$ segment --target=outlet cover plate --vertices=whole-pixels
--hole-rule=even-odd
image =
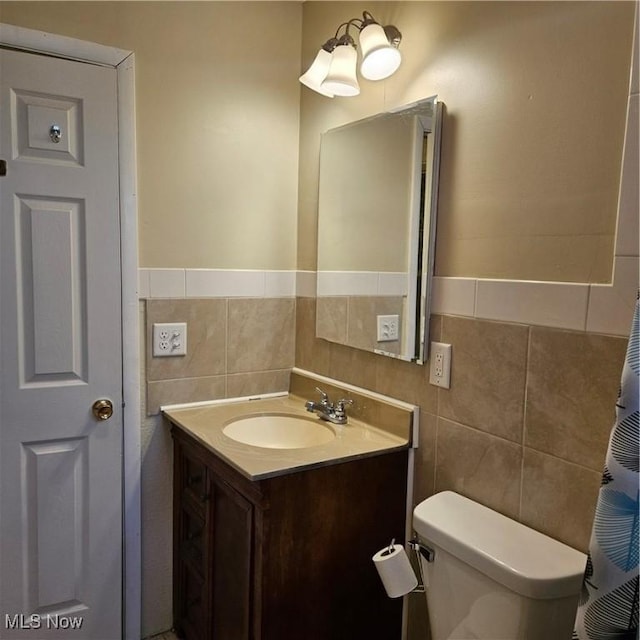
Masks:
[[[395,314],[391,315],[377,315],[377,342],[382,342],[397,341],[399,338],[399,315]]]
[[[443,388],[450,389],[451,361],[451,344],[436,342],[431,342],[430,357],[430,375],[429,380],[430,384]]]
[[[183,322],[181,323],[153,323],[153,357],[159,357],[185,356],[187,352],[187,324]]]

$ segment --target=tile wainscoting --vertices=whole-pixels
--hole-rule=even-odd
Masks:
[[[161,405],[243,396],[287,390],[289,385],[289,373],[294,364],[295,324],[295,298],[186,298],[182,299],[151,299],[146,301],[146,360],[147,414],[158,414]],[[183,357],[153,357],[151,351],[152,327],[155,322],[187,322],[187,355]]]
[[[452,389],[440,389],[428,384],[428,368],[331,343],[315,338],[315,298],[298,298],[296,312],[296,365],[421,406],[420,446],[417,451],[414,502],[418,502],[435,492],[450,488],[583,551],[587,548],[608,438],[611,429],[627,338],[446,315],[433,315],[431,330],[433,339],[452,344]]]
[[[160,405],[287,390],[291,369],[294,365],[421,406],[420,446],[416,453],[415,503],[439,490],[452,489],[584,551],[587,546],[627,340],[623,337],[436,313],[431,322],[431,339],[453,344],[452,388],[446,391],[428,384],[428,368],[315,338],[316,304],[315,297],[265,297],[150,298],[141,302],[141,325],[147,338],[141,342],[142,381],[149,397],[142,407],[142,471],[143,627],[149,634],[171,627],[171,438],[157,411]],[[149,352],[152,322],[188,321],[188,357],[151,359]]]
[[[198,270],[199,290],[190,285],[193,269],[140,269],[141,326],[144,332],[141,376],[148,393],[142,409],[142,469],[143,627],[150,632],[171,627],[171,439],[158,413],[159,405],[287,390],[293,365],[420,405],[421,409],[420,447],[416,457],[415,503],[436,491],[452,489],[581,550],[587,546],[625,350],[637,278],[637,257],[616,258],[616,276],[613,286],[437,278],[430,339],[453,344],[452,387],[448,391],[428,385],[428,368],[316,339],[315,273],[309,272],[250,272]],[[188,321],[188,357],[152,359],[149,353],[152,323]],[[590,330],[589,313],[604,293],[622,302],[601,307],[601,320],[597,330]],[[576,323],[557,320],[576,317]]]

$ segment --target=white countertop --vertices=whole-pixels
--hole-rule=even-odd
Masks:
[[[273,449],[244,444],[230,438],[223,433],[224,426],[241,417],[251,417],[274,413],[281,413],[308,418],[313,415],[305,410],[305,400],[293,395],[191,407],[163,408],[163,414],[171,421],[252,481],[374,455],[390,451],[409,448],[409,440],[350,417],[347,425],[335,425],[317,418],[323,426],[331,428],[337,436],[327,443],[310,447],[294,449]]]

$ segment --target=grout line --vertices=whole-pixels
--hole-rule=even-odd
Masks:
[[[298,333],[297,329],[298,325],[298,300],[297,296],[294,296],[293,301],[293,329],[293,365],[291,366],[296,366],[298,341]],[[288,366],[289,370],[293,367],[289,367]]]
[[[229,362],[228,364],[229,334],[229,326],[230,322],[229,315],[229,299],[225,297],[225,338],[224,361],[225,391],[224,391],[225,397],[228,397],[228,370]]]
[[[525,463],[525,451],[526,449],[523,444],[522,449],[520,471],[520,490],[519,494],[518,515],[518,520],[522,523],[523,515],[523,503],[524,485]]]
[[[591,299],[592,287],[591,283],[587,288],[587,293],[585,309],[585,314],[583,326],[582,331],[586,332],[587,330],[589,315],[589,311],[591,303]],[[612,280],[611,287],[614,283],[613,279],[614,275],[612,273]],[[614,259],[614,266],[615,264],[615,257]]]
[[[437,479],[438,457],[438,444],[440,425],[440,416],[436,415],[434,451],[434,459],[433,480],[432,491],[434,495],[436,493]]]
[[[478,292],[479,282],[478,278],[474,280],[473,302],[473,316],[474,318],[478,317],[477,314]]]
[[[520,490],[518,511],[520,521],[522,517],[522,513],[524,486],[525,448],[526,450],[525,442],[526,436],[527,414],[528,398],[529,380],[531,356],[532,338],[532,328],[529,326],[527,334],[527,348],[525,356],[525,374],[523,400],[522,430],[521,437],[521,459],[520,482]]]
[[[532,447],[525,447],[535,453],[541,456],[549,457],[561,462],[596,474],[600,477],[602,476],[602,467],[598,470],[575,461],[569,460],[558,455]],[[603,457],[602,466],[606,463]]]
[[[518,442],[497,434],[479,428],[444,416],[438,416],[438,418],[464,429],[468,429],[491,438],[497,439],[504,443],[506,443],[518,447],[523,445]]]
[[[347,344],[344,346],[349,346],[349,342],[350,338],[349,334],[350,322],[350,317],[352,300],[352,296],[346,296],[346,323],[344,329],[344,334]]]

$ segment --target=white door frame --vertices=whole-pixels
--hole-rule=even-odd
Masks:
[[[0,44],[23,50],[112,67],[117,71],[119,137],[120,229],[122,279],[123,413],[123,571],[123,637],[129,640],[139,640],[141,636],[141,615],[140,462],[140,386],[139,363],[138,263],[135,104],[135,79],[134,56],[132,52],[72,38],[0,23]]]

